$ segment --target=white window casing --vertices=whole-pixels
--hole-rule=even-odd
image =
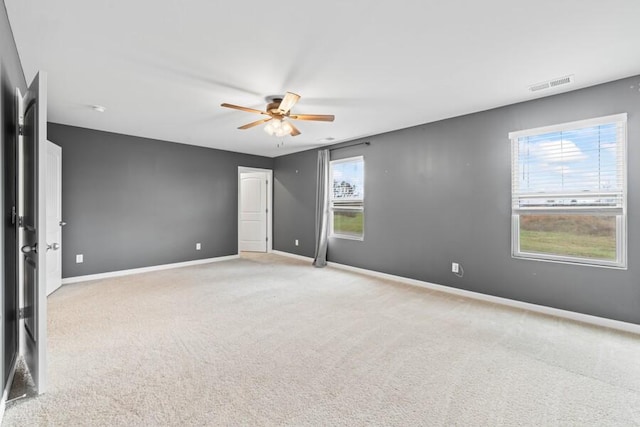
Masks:
[[[522,258],[619,268],[627,268],[626,244],[627,202],[627,113],[508,133],[512,150],[512,256]],[[520,218],[525,215],[575,215],[616,216],[616,260],[578,257],[520,250]]]
[[[334,213],[343,212],[359,212],[364,214],[364,195],[365,191],[364,182],[364,156],[357,156],[330,161],[330,236],[335,237],[353,240],[363,240],[364,236],[364,222],[362,225],[362,233],[359,235],[355,235],[337,232],[334,228]],[[361,176],[355,177],[346,177],[346,183],[355,182],[355,190],[349,185],[334,187],[336,169],[340,169],[340,165],[347,163],[362,163],[362,172]]]

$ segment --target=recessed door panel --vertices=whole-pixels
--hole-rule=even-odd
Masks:
[[[36,318],[34,314],[34,308],[36,305],[36,294],[35,289],[37,282],[37,264],[30,258],[26,257],[23,264],[24,272],[24,290],[23,305],[25,324],[25,328],[28,335],[28,339],[35,341],[36,339],[36,326],[35,322]]]
[[[268,183],[267,174],[263,172],[249,172],[241,174],[239,233],[239,251],[267,252],[267,220],[268,216],[267,207],[267,185]]]
[[[261,177],[253,177],[243,177],[242,182],[242,202],[241,204],[243,213],[248,214],[264,213],[263,207],[261,203],[262,199],[262,193],[264,190],[264,179]]]
[[[24,257],[23,266],[23,298],[24,322],[27,335],[27,339],[37,340],[35,304],[37,296],[37,266],[38,262],[37,245],[38,238],[37,219],[37,193],[36,189],[37,175],[37,158],[38,154],[37,137],[37,105],[34,101],[27,105],[24,115],[23,136],[23,169],[24,173],[23,214],[22,252]]]

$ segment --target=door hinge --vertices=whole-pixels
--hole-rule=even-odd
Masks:
[[[268,238],[267,236],[266,239],[267,243],[269,239]]]
[[[13,226],[16,222],[17,216],[16,208],[14,205],[11,210],[11,223]]]
[[[25,317],[25,310],[24,308],[20,308],[18,311],[18,320],[26,318]]]
[[[17,217],[18,227],[22,228],[23,226],[24,228],[24,218],[23,216],[19,216]]]
[[[24,134],[24,125],[20,124],[18,126],[18,135],[23,136]]]

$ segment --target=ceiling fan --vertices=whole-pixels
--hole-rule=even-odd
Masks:
[[[269,117],[249,123],[237,128],[243,130],[267,123],[265,130],[268,134],[280,137],[287,135],[296,136],[302,133],[290,122],[284,119],[318,121],[324,121],[331,122],[335,119],[334,115],[302,114],[291,114],[291,109],[299,100],[300,96],[291,92],[287,92],[284,97],[276,96],[266,98],[268,102],[265,111],[244,107],[226,103],[221,104],[222,107],[230,108],[253,113],[269,116]]]

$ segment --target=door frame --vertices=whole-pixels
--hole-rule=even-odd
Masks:
[[[273,251],[273,237],[272,233],[273,215],[273,203],[272,199],[273,189],[273,170],[260,168],[238,166],[238,170],[237,185],[238,189],[237,216],[237,252],[240,253],[240,225],[241,203],[241,178],[243,173],[259,172],[266,173],[268,182],[267,189],[267,207],[269,215],[267,215],[267,239],[266,252],[268,253]]]
[[[62,228],[63,224],[62,217],[62,147],[48,140],[46,146],[46,179],[49,180],[49,169],[50,165],[49,160],[50,149],[55,151],[60,154],[58,158],[59,162],[57,166],[59,173],[57,181],[58,187],[58,193],[52,195],[47,187],[45,194],[45,199],[47,206],[47,215],[49,210],[48,202],[51,196],[57,197],[57,205],[59,216],[54,226],[59,233],[57,240],[49,243],[48,236],[44,236],[47,246],[47,250],[45,258],[50,254],[49,250],[52,250],[53,254],[57,253],[59,256],[56,263],[60,277],[56,277],[55,280],[57,287],[52,290],[49,289],[50,281],[48,270],[50,266],[49,262],[51,259],[47,259],[47,269],[44,273],[46,276],[46,293],[47,297],[60,288],[62,283],[61,277],[62,267]],[[49,230],[48,217],[44,218],[47,223],[47,232],[53,230]],[[57,249],[48,246],[56,243],[59,245]]]

